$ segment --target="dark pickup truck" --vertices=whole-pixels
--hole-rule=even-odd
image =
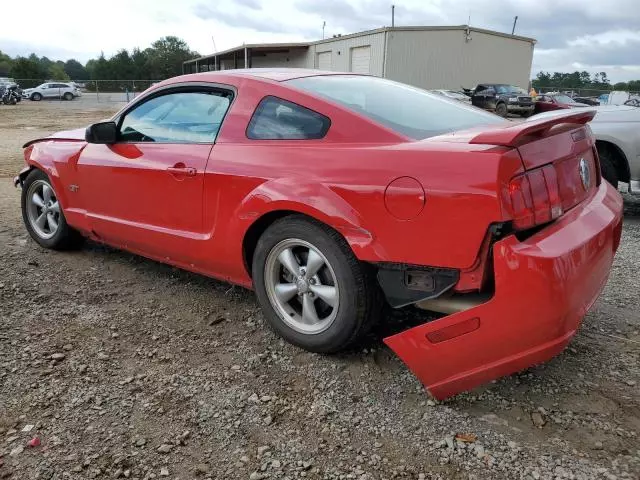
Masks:
[[[531,96],[524,90],[518,87],[506,84],[492,84],[484,83],[476,86],[471,92],[471,104],[477,107],[494,112],[502,117],[506,117],[508,113],[518,114],[524,117],[527,117],[533,114],[535,105]]]

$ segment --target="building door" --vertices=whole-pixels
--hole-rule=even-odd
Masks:
[[[317,53],[317,69],[321,70],[330,71],[332,70],[332,51],[322,52]]]
[[[365,46],[361,47],[356,47],[351,49],[351,72],[357,73],[370,74],[370,63],[371,55],[370,46]]]

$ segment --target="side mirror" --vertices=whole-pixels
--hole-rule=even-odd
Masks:
[[[111,121],[106,121],[93,124],[86,128],[85,139],[88,143],[101,144],[112,144],[116,142],[117,138],[117,126],[115,122]]]

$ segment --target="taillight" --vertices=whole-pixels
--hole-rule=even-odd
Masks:
[[[554,165],[547,166],[529,171],[513,178],[509,185],[509,192],[513,227],[517,230],[523,230],[547,223],[563,215],[562,203],[560,197],[558,181]]]

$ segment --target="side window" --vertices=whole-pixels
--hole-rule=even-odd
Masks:
[[[214,143],[222,122],[231,102],[232,93],[224,91],[198,91],[196,92],[182,92],[170,93],[153,98],[139,105],[125,115],[120,124],[119,133],[119,140],[125,142],[197,143]]]
[[[251,139],[279,139],[286,140],[321,139],[326,135],[331,123],[329,118],[317,112],[280,98],[268,96],[264,98],[257,107],[247,127],[247,137]]]

